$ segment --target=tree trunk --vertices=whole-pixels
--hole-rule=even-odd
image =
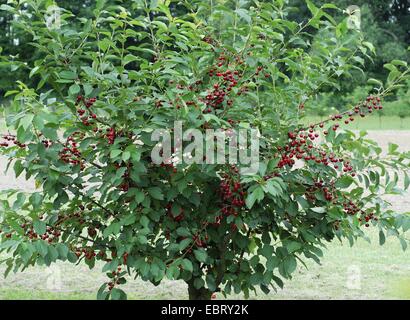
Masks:
[[[189,300],[211,300],[211,298],[212,292],[205,288],[201,288],[199,289],[195,288],[194,283],[194,279],[189,280],[191,281],[187,281],[188,287]]]

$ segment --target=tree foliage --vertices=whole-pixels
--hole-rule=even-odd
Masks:
[[[387,76],[382,66],[393,59],[409,61],[409,54],[407,50],[410,44],[409,23],[409,4],[407,0],[376,1],[360,0],[353,3],[361,8],[362,29],[366,39],[375,45],[377,54],[367,66],[365,72],[370,77],[383,79]],[[8,11],[0,11],[0,23],[4,31],[0,36],[0,46],[7,55],[17,55],[34,62],[37,58],[37,49],[26,46],[27,41],[26,34],[12,28],[13,15]],[[91,18],[96,2],[87,0],[77,0],[71,1],[59,0],[57,1],[47,1],[47,5],[55,3],[76,15],[85,18]],[[306,22],[309,18],[309,10],[304,0],[289,0],[284,2],[288,9],[291,19],[301,23]],[[357,85],[362,85],[365,77],[358,71],[354,78],[350,78],[341,85],[342,93],[351,92]],[[186,13],[186,7],[173,0],[170,4],[170,10],[177,14]],[[133,0],[107,0],[106,3],[110,5],[120,5],[126,8],[131,8]],[[0,84],[0,91],[5,92],[13,86],[12,79],[2,78]],[[344,10],[352,5],[351,1],[340,0],[331,2]],[[13,70],[14,73],[19,72],[17,77],[21,80],[25,73],[20,65],[17,70]],[[334,15],[337,21],[344,19],[344,14],[341,10]],[[312,0],[314,4],[319,7],[326,2],[322,0]],[[23,79],[34,86],[37,78]],[[339,99],[335,99],[331,102],[339,107],[344,105],[338,103]],[[8,69],[0,64],[0,68],[5,71]],[[9,5],[16,1],[8,1]],[[271,2],[269,0],[259,2]]]
[[[363,133],[340,132],[338,122],[350,122],[382,109],[382,99],[408,77],[409,69],[404,61],[394,61],[388,65],[389,75],[386,85],[374,79],[375,93],[352,108],[305,129],[300,123],[300,114],[306,102],[327,86],[338,88],[341,77],[362,68],[364,59],[373,55],[373,47],[358,30],[349,28],[346,18],[337,23],[331,14],[338,10],[332,3],[317,7],[309,1],[310,18],[303,24],[288,19],[288,8],[283,1],[193,1],[176,3],[169,1],[134,1],[126,7],[99,0],[88,19],[64,9],[61,28],[51,29],[45,26],[46,0],[13,1],[2,9],[17,16],[15,27],[28,36],[38,55],[36,60],[1,58],[9,67],[22,66],[26,78],[37,78],[35,87],[18,80],[18,86],[5,94],[14,98],[5,115],[10,134],[4,135],[1,150],[16,173],[35,180],[38,190],[30,194],[19,190],[7,190],[1,204],[1,250],[6,252],[7,272],[23,270],[35,264],[49,265],[59,260],[87,264],[91,269],[100,261],[109,279],[98,292],[99,299],[121,299],[127,297],[120,287],[131,275],[158,285],[165,278],[188,282],[190,299],[209,299],[212,292],[221,291],[226,294],[243,292],[247,296],[258,287],[264,292],[283,286],[283,279],[291,278],[299,262],[309,258],[319,262],[326,242],[347,237],[351,243],[365,235],[363,227],[380,228],[381,242],[386,232],[399,238],[404,248],[407,244],[402,235],[410,226],[408,214],[395,214],[381,196],[398,193],[409,187],[408,171],[410,154],[398,152],[398,146],[390,145],[389,154],[382,158],[380,148]],[[154,129],[172,129],[175,120],[181,120],[187,128],[208,129],[258,128],[260,135],[260,167],[256,174],[241,174],[240,166],[205,164],[154,165],[150,157],[153,146],[150,135]],[[404,185],[398,186],[399,175],[405,175]],[[315,37],[308,30],[313,28],[321,36]]]

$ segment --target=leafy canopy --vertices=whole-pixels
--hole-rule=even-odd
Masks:
[[[373,80],[376,95],[329,119],[305,129],[300,123],[305,102],[313,100],[323,89],[338,88],[341,77],[364,67],[364,59],[373,55],[374,46],[364,40],[360,31],[350,27],[347,18],[338,24],[331,15],[339,10],[332,3],[317,7],[309,0],[310,19],[303,25],[287,19],[288,9],[284,1],[133,1],[132,6],[106,5],[105,1],[97,1],[90,20],[61,8],[61,27],[46,27],[47,0],[10,1],[0,8],[16,15],[15,27],[31,36],[30,43],[40,55],[34,63],[2,56],[3,64],[23,67],[29,77],[38,79],[38,86],[30,87],[17,79],[16,88],[5,94],[15,99],[6,110],[6,120],[10,133],[3,136],[1,152],[9,158],[16,175],[35,179],[37,190],[32,193],[15,190],[4,191],[0,209],[1,250],[6,252],[7,272],[23,270],[35,264],[49,265],[59,260],[86,264],[92,269],[98,260],[103,263],[102,270],[110,278],[97,293],[100,299],[121,299],[127,296],[120,288],[130,274],[158,285],[164,278],[186,281],[191,299],[209,299],[213,291],[248,294],[259,287],[265,293],[282,285],[305,259],[320,261],[324,244],[336,238],[353,240],[364,236],[363,226],[380,228],[380,243],[384,242],[386,232],[399,238],[405,248],[407,244],[401,234],[410,227],[408,214],[395,214],[381,195],[400,193],[399,175],[405,175],[403,190],[408,188],[409,153],[400,153],[395,145],[390,146],[388,155],[382,157],[380,148],[363,133],[341,132],[337,126],[340,121],[352,122],[382,108],[382,99],[408,77],[409,70],[405,62],[395,61],[387,65],[390,75],[386,84]],[[205,130],[211,128],[257,128],[260,133],[260,165],[257,174],[241,175],[239,166],[202,164],[154,165],[150,156],[154,143],[150,138],[154,129],[171,129],[175,120],[183,121],[185,127]],[[308,29],[317,29],[315,37]]]

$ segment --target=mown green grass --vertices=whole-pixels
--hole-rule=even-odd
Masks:
[[[389,294],[394,295],[392,296],[397,296],[401,299],[410,300],[410,276],[406,276],[408,277],[404,277],[396,279],[391,285],[389,289]]]
[[[96,296],[92,294],[88,294],[81,292],[72,292],[68,293],[60,292],[52,292],[41,290],[30,289],[24,288],[5,288],[0,290],[0,300],[94,300]]]
[[[357,119],[352,123],[345,125],[342,120],[341,127],[350,130],[410,130],[410,118],[401,119],[395,116],[384,116],[380,117],[376,115],[372,115],[365,118],[361,118]],[[308,125],[313,123],[317,123],[324,120],[328,119],[328,117],[308,116],[302,120],[302,123]]]

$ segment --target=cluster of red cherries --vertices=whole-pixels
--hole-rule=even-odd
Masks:
[[[374,221],[378,221],[378,218],[373,214],[375,213],[367,213],[361,209],[360,209],[358,205],[347,199],[344,200],[343,206],[345,213],[349,215],[355,215],[359,214],[362,216],[358,219],[360,223],[361,222],[364,222],[366,227],[370,226],[369,222],[372,220]]]
[[[198,233],[193,236],[193,240],[196,246],[200,248],[206,248],[207,246],[207,242],[209,239],[209,238],[208,234],[205,234],[205,236],[202,236]]]
[[[81,103],[84,105],[85,109],[81,108],[77,110],[78,115],[79,115],[82,122],[85,126],[89,126],[93,124],[91,119],[95,119],[97,118],[96,114],[92,112],[91,108],[97,100],[96,98],[91,98],[87,99],[82,96],[80,94],[77,98],[76,103],[77,106],[81,104]]]
[[[108,143],[109,144],[111,145],[114,144],[116,137],[116,133],[115,128],[111,127],[113,128],[107,128],[106,139],[107,137]]]
[[[303,129],[294,131],[288,133],[289,143],[283,147],[280,146],[276,148],[280,152],[281,158],[278,164],[278,168],[291,167],[296,164],[296,159],[315,162],[319,164],[327,165],[332,164],[336,170],[341,169],[345,174],[350,173],[353,178],[356,174],[353,171],[350,161],[339,158],[333,154],[321,149],[313,144],[313,141],[319,139],[320,135],[318,128],[323,129],[326,121],[331,121],[335,122],[331,130],[337,131],[340,126],[338,122],[344,119],[345,124],[351,123],[357,115],[364,117],[366,112],[371,113],[375,110],[380,110],[384,107],[380,104],[381,99],[379,97],[369,96],[366,100],[349,111],[339,114],[331,116],[330,119],[319,123],[310,125],[308,129]],[[325,130],[323,134],[328,136],[329,132]]]
[[[320,181],[315,182],[314,186],[311,186],[307,189],[305,194],[306,198],[312,202],[316,201],[315,193],[319,190],[323,192],[324,198],[328,201],[333,201],[335,197],[334,194],[334,186],[332,183],[330,187],[324,185],[324,181],[320,179]]]
[[[181,208],[179,214],[176,216],[175,217],[172,213],[172,204],[171,202],[166,205],[166,207],[167,213],[169,217],[171,217],[174,221],[179,222],[183,220],[184,220],[185,216],[184,214],[184,210],[185,209]]]
[[[75,254],[79,259],[83,254],[85,258],[85,259],[90,260],[95,257],[96,257],[96,255],[95,251],[91,248],[84,248],[80,249],[77,249],[75,253]]]
[[[246,204],[244,199],[245,195],[245,191],[243,189],[242,185],[239,181],[235,181],[231,176],[226,175],[223,179],[220,184],[220,189],[221,197],[224,202],[224,206],[221,210],[222,213],[226,215],[232,215],[237,216],[238,212],[237,212],[236,208],[241,208]]]
[[[67,138],[66,142],[61,152],[60,153],[60,158],[63,162],[68,163],[74,165],[80,165],[82,170],[85,168],[84,164],[82,160],[82,156],[81,153],[78,148],[78,144],[77,140],[84,138],[84,133],[82,133],[77,131]]]
[[[52,241],[58,242],[59,238],[61,235],[61,231],[57,230],[54,228],[50,226],[49,225],[46,229],[46,233],[40,237],[44,240],[46,240],[50,243],[54,242]]]
[[[58,242],[62,232],[50,226],[47,226],[46,231],[47,232],[42,235],[37,234],[34,230],[33,224],[31,223],[25,222],[20,225],[20,226],[24,231],[24,236],[25,236],[30,240],[41,239],[48,242],[49,243]],[[11,238],[14,231],[11,232],[6,234],[5,237],[7,238]],[[2,232],[0,229],[0,233]]]
[[[82,122],[85,126],[89,126],[95,124],[92,120],[97,119],[97,116],[92,110],[93,105],[97,102],[97,98],[85,98],[79,94],[76,101],[76,105],[78,106],[82,103],[85,108],[81,108],[77,110],[78,115],[79,115]],[[116,129],[112,127],[106,129],[106,133],[102,136],[108,140],[108,144],[114,144],[117,134]],[[102,133],[103,131],[96,126],[93,129],[94,132]]]
[[[245,207],[245,202],[246,192],[244,188],[237,177],[240,170],[233,164],[230,168],[230,174],[224,174],[220,183],[220,187],[219,191],[221,199],[221,205],[220,213],[215,219],[214,226],[219,226],[224,218],[232,215],[236,217],[239,213],[241,209]],[[231,224],[232,229],[236,228],[236,224]]]
[[[119,189],[124,192],[127,192],[129,189],[130,185],[129,181],[130,173],[130,164],[129,166],[128,164],[127,169],[122,176],[123,180],[124,179],[122,183],[120,184]],[[115,166],[117,169],[121,168],[121,165],[119,164],[115,164]]]
[[[168,203],[166,207],[167,213],[167,215],[171,218],[176,222],[180,222],[184,220],[185,219],[184,210],[185,209],[181,208],[179,214],[175,217],[172,213],[172,202]],[[197,232],[192,238],[194,242],[197,247],[205,247],[207,246],[207,242],[209,239],[208,235],[206,233],[204,236],[199,233],[201,232]],[[166,239],[170,240],[170,232],[169,230],[165,232]],[[180,237],[179,240],[181,241],[187,238],[185,237]],[[192,249],[187,251],[189,252],[188,253],[192,251]]]
[[[59,214],[58,216],[58,220],[56,224],[56,226],[58,226],[69,220],[73,220],[77,221],[80,225],[83,225],[85,222],[84,213],[85,207],[82,205],[79,206],[80,210],[78,211],[67,214]],[[86,207],[90,210],[92,209],[92,205],[91,204]]]
[[[113,271],[111,274],[112,278],[107,284],[109,292],[110,291],[116,286],[114,285],[120,284],[120,279],[119,281],[121,270],[122,272],[122,268],[119,266],[118,268],[117,266],[117,271]]]
[[[306,191],[305,195],[308,200],[312,202],[316,201],[315,192],[319,191],[323,192],[325,199],[330,202],[331,200],[335,204],[341,204],[343,207],[345,213],[352,216],[359,214],[362,216],[359,218],[359,222],[365,222],[365,226],[368,227],[370,226],[368,222],[372,220],[376,221],[379,219],[372,213],[368,214],[364,211],[356,204],[352,201],[346,198],[346,197],[341,201],[337,198],[335,185],[334,181],[330,182],[326,187],[323,180],[315,182],[314,186],[309,187]],[[336,229],[338,228],[338,223],[335,223]]]
[[[229,69],[223,70],[222,69],[227,63],[227,59],[225,55],[222,54],[218,59],[218,64],[209,70],[209,76],[218,78],[218,82],[214,84],[211,90],[205,98],[204,102],[205,102],[207,109],[203,112],[208,113],[212,113],[212,108],[215,109],[223,108],[223,104],[225,99],[232,90],[238,83],[238,79],[242,77],[237,70],[233,71]],[[229,107],[234,103],[231,99],[227,103]]]
[[[19,142],[17,139],[18,138],[14,135],[8,134],[2,136],[3,142],[0,142],[0,147],[8,147],[12,145],[15,145],[21,148],[24,148],[28,145]]]
[[[173,172],[174,173],[176,173],[177,172],[177,168],[175,167],[173,163],[161,163],[160,166],[161,167]]]

